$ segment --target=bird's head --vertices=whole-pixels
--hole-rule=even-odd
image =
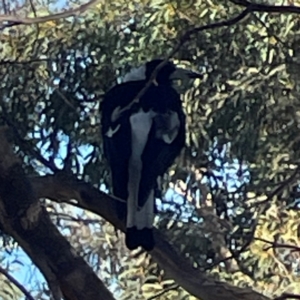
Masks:
[[[175,80],[183,80],[200,78],[204,77],[200,74],[183,68],[178,67],[172,62],[168,61],[158,72],[155,81],[158,85],[163,84],[171,84]],[[124,78],[124,82],[140,80],[149,80],[151,76],[154,71],[163,61],[163,59],[156,59],[148,62],[144,65],[137,68],[133,69],[127,74],[126,74]]]

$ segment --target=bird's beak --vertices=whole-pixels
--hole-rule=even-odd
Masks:
[[[203,75],[199,73],[189,70],[181,68],[176,68],[176,70],[171,74],[170,79],[173,80],[180,80],[190,79],[203,78]]]

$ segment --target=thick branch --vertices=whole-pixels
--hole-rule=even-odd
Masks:
[[[28,25],[46,22],[60,19],[78,15],[84,12],[93,5],[97,3],[99,1],[97,0],[92,0],[87,3],[83,4],[76,8],[71,9],[60,13],[48,15],[49,16],[36,17],[32,18],[20,17],[13,15],[0,15],[0,22],[9,22],[9,25],[3,27],[9,27],[17,25],[22,25],[20,24]]]
[[[194,269],[187,260],[180,256],[166,240],[163,235],[159,230],[155,230],[155,237],[156,245],[154,250],[150,252],[152,256],[166,272],[172,278],[180,285],[190,293],[200,299],[207,300],[215,300],[217,296],[221,300],[265,300],[269,298],[255,292],[251,288],[244,289],[232,286],[227,283],[216,280],[208,276],[204,272]],[[125,226],[117,217],[116,212],[116,207],[122,205],[125,210],[125,204],[96,189],[89,184],[81,181],[75,178],[70,178],[62,173],[54,175],[50,175],[42,177],[32,178],[31,182],[38,197],[51,199],[55,201],[66,202],[70,203],[70,200],[77,200],[76,206],[89,210],[103,217],[120,230],[125,231]]]
[[[34,263],[38,266],[48,282],[51,290],[55,299],[78,300],[94,300],[98,299],[109,300],[114,300],[114,298],[104,285],[82,258],[76,252],[61,234],[51,221],[48,214],[38,201],[35,192],[25,174],[20,162],[15,156],[7,140],[7,130],[0,127],[0,225],[3,230],[14,238],[31,258]]]

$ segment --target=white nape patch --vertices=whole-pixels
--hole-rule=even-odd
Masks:
[[[137,68],[133,68],[126,74],[125,75],[123,79],[123,83],[131,81],[135,81],[144,80],[146,79],[146,67],[147,66],[143,65]]]
[[[129,168],[128,189],[127,212],[127,228],[137,226],[138,198],[139,188],[141,177],[142,165],[142,161],[141,157],[147,142],[149,133],[153,122],[153,118],[156,114],[152,111],[145,113],[142,109],[140,111],[130,117],[131,133],[131,145],[132,151],[131,156],[129,160]]]
[[[161,139],[167,144],[171,144],[175,139],[177,137],[180,125],[180,121],[177,112],[171,111],[168,112],[168,113],[157,116],[160,118],[155,120],[158,130],[157,128],[156,134],[156,138]]]
[[[114,136],[113,135],[117,132],[118,132],[119,128],[120,128],[120,124],[117,125],[115,129],[112,129],[112,127],[109,127],[109,128],[105,135],[110,138]]]
[[[154,217],[154,190],[151,190],[151,191],[145,204],[137,213],[136,219],[136,223],[137,229],[142,229],[146,227],[147,228],[151,228],[153,227]]]

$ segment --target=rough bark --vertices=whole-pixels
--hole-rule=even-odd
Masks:
[[[100,191],[88,184],[62,172],[52,175],[28,179],[25,174],[20,162],[16,157],[6,139],[5,131],[2,127],[0,132],[0,224],[3,230],[15,238],[44,274],[57,300],[63,295],[66,300],[113,299],[111,294],[84,261],[72,248],[52,223],[47,213],[39,203],[37,199],[42,198],[47,198],[55,201],[72,203],[77,206],[91,211],[103,217],[120,230],[125,231],[125,225],[117,218],[116,207],[126,204]],[[186,259],[180,256],[166,240],[161,232],[155,230],[156,245],[154,250],[150,252],[152,256],[166,272],[172,278],[190,293],[202,300],[212,300],[216,299],[225,300],[264,300],[268,298],[248,288],[244,289],[233,286],[227,283],[216,280],[202,272],[193,268]]]
[[[97,300],[101,299],[106,300],[114,300],[113,296],[85,262],[76,252],[60,233],[51,221],[47,213],[38,200],[35,188],[33,188],[24,171],[20,162],[13,152],[7,140],[7,130],[4,128],[0,128],[0,225],[2,230],[13,237],[19,244],[45,276],[53,295],[54,299],[79,300]]]
[[[233,286],[227,283],[216,280],[202,272],[193,268],[187,260],[180,256],[166,240],[163,235],[159,230],[155,230],[155,237],[156,245],[153,251],[149,252],[152,256],[166,272],[166,273],[191,294],[202,300],[263,300],[270,299],[258,293],[249,288],[241,288]],[[125,230],[124,224],[118,219],[115,211],[117,205],[124,206],[124,202],[119,201],[112,197],[98,190],[91,185],[81,181],[76,178],[61,173],[59,174],[46,176],[42,177],[32,178],[31,182],[38,197],[51,199],[55,201],[70,203],[70,199],[74,205],[93,212],[103,217],[117,228],[123,231]]]

